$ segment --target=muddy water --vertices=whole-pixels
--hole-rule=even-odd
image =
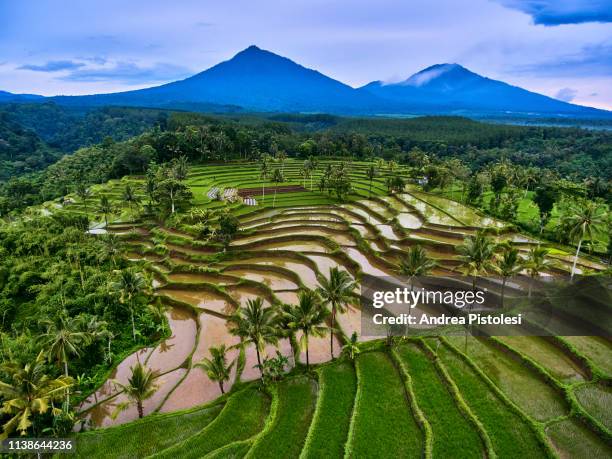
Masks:
[[[393,240],[399,240],[400,238],[394,231],[391,225],[377,225],[377,227],[381,233],[386,239]]]
[[[230,279],[222,278],[224,277],[213,273],[174,273],[168,275],[168,279],[173,282],[184,283],[210,283],[218,285],[226,285],[237,282]]]
[[[258,271],[252,271],[240,269],[235,270],[226,269],[224,272],[233,276],[250,280],[264,284],[274,290],[286,290],[299,288],[296,283],[276,273],[266,273]]]
[[[328,334],[322,337],[309,337],[309,360],[310,364],[313,364],[325,362],[331,359],[330,348],[330,339]],[[340,355],[342,346],[335,335],[334,337],[334,357],[338,357]],[[304,364],[306,363],[306,351],[300,351],[299,361]],[[298,343],[303,333],[299,332],[296,335]]]
[[[278,220],[272,223],[268,223],[265,229],[279,229],[286,228],[297,229],[302,232],[312,227],[323,226],[334,229],[346,229],[346,223],[342,223],[335,220],[331,220],[323,218],[314,218],[309,219],[306,218],[298,220]]]
[[[418,217],[417,215],[410,213],[400,213],[397,218],[401,226],[408,229],[416,229],[421,227],[423,223]]]
[[[158,345],[145,362],[150,369],[163,373],[176,368],[185,361],[193,349],[195,343],[196,333],[196,323],[194,319],[188,312],[178,308],[172,308],[166,315],[168,319],[172,333],[171,337]]]
[[[348,271],[346,267],[336,261],[332,258],[327,256],[317,255],[305,255],[309,258],[315,262],[320,273],[327,278],[329,278],[329,273],[331,269],[335,267],[340,269],[344,271]]]
[[[210,292],[194,290],[184,290],[162,289],[157,292],[173,298],[193,305],[194,306],[211,310],[226,315],[233,313],[234,307],[223,298]]]
[[[86,419],[93,425],[97,427],[106,427],[131,421],[139,418],[135,404],[130,404],[128,408],[119,412],[114,420],[112,416],[119,405],[128,401],[128,399],[123,393],[114,398],[93,408],[87,415]],[[161,403],[164,398],[178,382],[182,376],[186,373],[186,369],[179,369],[170,373],[157,377],[155,382],[158,387],[152,397],[143,402],[145,416],[152,413]]]
[[[211,401],[220,396],[220,390],[216,382],[210,380],[201,369],[193,367],[186,378],[168,399],[161,409],[162,412],[169,412],[188,408]],[[231,335],[225,320],[202,312],[199,317],[200,325],[200,335],[198,344],[192,359],[193,365],[205,358],[210,358],[209,348],[223,344],[229,347],[239,343],[239,338]],[[238,355],[238,349],[230,349],[227,353],[228,362],[235,360]],[[224,386],[226,390],[230,389],[235,377],[235,364],[230,379]]]
[[[257,247],[257,249],[278,250],[288,250],[302,252],[306,251],[326,253],[330,251],[324,244],[310,241],[298,241],[275,242],[273,238],[266,240]],[[237,244],[233,247],[238,248],[243,244]],[[264,240],[260,236],[258,240]]]
[[[134,252],[126,252],[125,255],[130,261],[137,261],[144,260],[152,262],[160,262],[162,259],[162,257],[155,255],[148,254],[144,256],[138,253]]]
[[[85,409],[101,400],[105,399],[117,392],[114,382],[115,380],[125,385],[131,375],[131,367],[135,366],[139,361],[144,363],[146,359],[153,350],[153,348],[144,348],[130,355],[125,359],[112,371],[107,380],[95,393],[91,395],[84,401],[80,407],[81,410]]]
[[[391,207],[399,212],[410,212],[412,209],[407,206],[402,202],[396,199],[395,197],[391,196],[383,196],[385,197],[381,197],[381,199],[388,203]]]
[[[298,292],[296,291],[284,291],[282,292],[275,292],[276,297],[282,302],[285,304],[297,304],[299,301]]]
[[[361,313],[357,304],[353,306],[348,306],[347,311],[343,313],[336,315],[337,326],[345,333],[347,337],[351,336],[353,332],[356,332],[361,340]]]
[[[349,204],[345,205],[340,206],[343,207],[351,211],[364,217],[366,220],[368,222],[375,225],[383,224],[386,222],[381,221],[376,217],[359,207]]]
[[[168,249],[178,252],[187,253],[185,254],[200,256],[209,254],[214,251],[210,249],[203,249],[193,248],[188,246],[184,246],[176,244],[166,243]]]
[[[282,267],[292,271],[299,275],[304,285],[311,289],[317,288],[318,284],[315,273],[311,268],[299,262],[286,260],[279,257],[256,257],[239,261],[239,263],[251,263],[265,265],[272,265]]]
[[[393,213],[386,207],[378,202],[366,200],[361,202],[369,208],[376,212],[377,212],[387,218],[391,218],[393,217]]]
[[[227,291],[231,297],[243,307],[245,306],[249,300],[253,300],[258,298],[262,298],[265,306],[269,306],[270,304],[268,300],[263,297],[259,291],[248,287],[231,287],[227,289]]]
[[[344,248],[344,249],[351,259],[356,262],[360,265],[363,272],[375,276],[390,276],[390,274],[377,267],[373,266],[369,259],[362,253],[359,250],[349,247]]]
[[[246,359],[245,367],[240,380],[247,381],[260,378],[260,371],[256,368],[257,362],[257,358],[255,348],[253,345],[249,345],[246,349],[245,353]],[[272,357],[276,357],[276,350],[280,351],[282,355],[288,357],[290,367],[294,367],[294,361],[291,346],[288,339],[282,339],[284,340],[279,340],[278,347],[271,345],[267,345],[261,356],[262,362],[265,356]]]
[[[356,229],[361,235],[364,238],[371,238],[375,237],[375,234],[366,227],[365,225],[361,224],[351,224],[351,227]]]

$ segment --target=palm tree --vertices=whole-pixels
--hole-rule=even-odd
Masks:
[[[46,331],[41,336],[43,340],[44,346],[47,350],[48,358],[57,362],[58,366],[63,367],[64,375],[68,377],[68,361],[70,356],[80,356],[82,349],[88,345],[91,341],[89,334],[85,329],[82,317],[70,317],[62,313],[56,320],[45,320],[41,322],[46,327]]]
[[[544,248],[540,246],[538,246],[531,249],[528,254],[527,259],[524,265],[533,281],[542,272],[549,268],[551,263],[547,257],[548,253],[548,249]],[[533,282],[530,282],[529,286],[529,290],[528,297],[531,297],[532,287]]]
[[[369,182],[369,197],[371,197],[371,192],[373,179],[377,176],[377,170],[375,166],[374,165],[370,165],[366,172],[366,177],[368,178]]]
[[[262,202],[265,202],[265,181],[268,177],[270,172],[269,169],[269,155],[265,154],[264,153],[261,157],[260,173],[260,177],[262,180]]]
[[[102,239],[104,246],[104,253],[102,255],[104,258],[108,256],[111,260],[114,266],[116,266],[116,261],[115,257],[120,253],[121,242],[118,236],[111,233],[106,233]]]
[[[88,214],[87,199],[92,196],[91,195],[91,190],[83,183],[79,183],[76,188],[76,192],[83,204],[86,216],[88,218]]]
[[[328,329],[323,325],[330,312],[322,306],[320,299],[314,291],[308,290],[300,292],[297,305],[283,305],[283,315],[289,328],[302,331],[302,335],[300,339],[300,348],[306,352],[306,359],[307,371],[309,368],[309,336],[323,336]]]
[[[276,158],[281,164],[281,172],[284,176],[284,164],[287,158],[287,155],[285,151],[283,150],[279,150],[276,154]]]
[[[231,333],[242,338],[243,342],[249,342],[254,344],[257,357],[258,366],[263,378],[261,355],[267,343],[277,344],[278,338],[276,332],[277,318],[274,312],[271,308],[264,308],[262,298],[248,299],[246,307],[242,307],[233,315],[228,320],[232,322],[235,326],[232,328]]]
[[[330,350],[331,358],[334,359],[333,346],[333,336],[335,329],[335,317],[338,312],[342,313],[346,312],[346,308],[353,298],[353,294],[356,287],[356,283],[352,279],[350,275],[345,271],[341,270],[337,267],[332,267],[329,271],[329,279],[322,277],[320,281],[320,286],[317,290],[318,295],[320,296],[324,304],[330,305],[331,311],[330,336]]]
[[[113,211],[113,207],[110,201],[107,196],[102,196],[100,200],[100,204],[98,208],[98,212],[104,216],[105,222],[105,228],[109,227],[108,226],[108,217]]]
[[[285,180],[284,179],[283,175],[280,169],[275,169],[272,175],[272,181],[275,183],[281,183]],[[274,191],[273,208],[275,207],[275,203],[277,194],[277,187],[275,187]]]
[[[113,289],[120,292],[120,300],[121,304],[127,304],[130,312],[131,318],[133,336],[133,340],[136,341],[136,336],[134,316],[134,311],[135,301],[138,296],[144,293],[148,290],[147,282],[144,276],[140,273],[133,269],[127,269],[119,271],[119,279],[112,284]]]
[[[358,345],[358,337],[356,332],[353,332],[351,336],[349,341],[343,346],[343,352],[347,354],[351,360],[355,359],[356,355],[360,353],[360,349]]]
[[[153,396],[158,387],[154,380],[158,376],[156,372],[152,371],[139,362],[135,366],[130,368],[132,375],[128,378],[128,382],[126,385],[116,382],[114,383],[121,388],[130,401],[119,405],[114,415],[115,417],[121,411],[127,408],[131,402],[136,404],[139,418],[144,416],[143,402]]]
[[[476,291],[476,280],[478,276],[485,274],[494,269],[493,259],[496,246],[491,237],[487,236],[484,232],[478,231],[475,236],[470,236],[464,239],[464,243],[457,247],[459,254],[459,259],[461,263],[459,267],[466,276],[472,276],[472,289]]]
[[[232,361],[228,366],[226,354],[227,350],[225,345],[223,344],[217,347],[211,347],[209,350],[211,354],[211,358],[205,358],[194,366],[200,368],[206,373],[210,380],[217,381],[222,394],[225,393],[224,388],[224,382],[229,380],[231,371],[235,361]]]
[[[518,249],[509,243],[502,246],[502,252],[497,259],[496,270],[502,278],[501,301],[503,309],[504,307],[504,298],[507,279],[515,275],[521,271],[523,267],[522,259],[520,258]]]
[[[437,264],[437,262],[429,257],[424,249],[419,245],[409,248],[405,257],[401,259],[398,269],[401,274],[409,277],[410,281],[410,289],[413,290],[413,278],[416,276],[426,276]]]
[[[54,416],[62,415],[62,410],[55,406],[56,401],[60,405],[65,393],[73,384],[73,379],[63,375],[54,379],[45,372],[45,354],[41,351],[34,362],[22,366],[14,362],[7,362],[2,365],[2,369],[7,378],[5,381],[0,381],[0,395],[2,399],[2,412],[10,418],[4,424],[0,439],[4,439],[16,430],[22,435],[26,435],[28,431],[33,425],[32,416],[46,414],[50,407]],[[35,434],[38,434],[36,427],[34,426]]]
[[[574,258],[571,271],[571,279],[574,276],[577,262],[582,243],[586,239],[594,240],[594,235],[600,232],[605,222],[605,209],[596,202],[586,201],[584,204],[574,209],[572,214],[565,217],[565,224],[569,229],[569,233],[570,239],[574,241],[578,240],[578,246]]]
[[[124,200],[128,205],[132,214],[132,218],[134,218],[133,206],[137,205],[140,201],[140,199],[130,184],[128,183],[125,188],[123,195]]]

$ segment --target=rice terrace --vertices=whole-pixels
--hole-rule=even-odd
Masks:
[[[424,192],[418,186],[390,181],[409,172],[394,163],[320,159],[304,173],[304,161],[284,158],[259,161],[189,167],[184,182],[193,194],[193,208],[162,226],[144,218],[133,220],[134,209],[121,203],[128,186],[143,206],[147,201],[146,179],[130,176],[93,187],[86,197],[67,196],[62,206],[46,202],[41,211],[85,215],[105,197],[120,211],[91,233],[112,233],[125,244],[127,258],[147,271],[169,327],[161,341],[125,357],[95,392],[82,398],[77,429],[90,430],[76,435],[78,457],[374,457],[383,446],[394,457],[610,457],[612,435],[612,394],[610,390],[612,345],[607,339],[594,337],[469,337],[427,337],[383,339],[355,340],[360,331],[359,304],[355,297],[336,313],[332,343],[327,333],[312,333],[304,347],[303,330],[261,340],[260,354],[249,337],[232,332],[236,312],[261,299],[263,308],[282,312],[285,304],[302,304],[301,294],[323,287],[336,267],[358,281],[363,274],[394,276],[401,259],[415,246],[422,247],[435,263],[432,272],[440,276],[455,273],[461,262],[456,247],[484,229],[496,243],[509,242],[525,259],[540,242],[517,232],[515,226],[488,216],[447,196]],[[155,392],[142,400],[143,419],[125,391],[137,363],[153,373]],[[540,275],[572,271],[572,252],[545,243],[550,249]],[[231,365],[225,378],[213,378],[196,363],[211,358],[220,345]],[[600,262],[581,256],[575,269],[588,272],[606,269]],[[236,217],[231,239],[218,238],[219,221]],[[324,182],[340,173],[350,185],[331,189]],[[266,368],[266,385],[261,386],[259,368]],[[244,203],[248,197],[257,201],[255,205]],[[318,329],[331,319],[327,314]]]

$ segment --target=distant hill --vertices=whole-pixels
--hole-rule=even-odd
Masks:
[[[37,95],[31,94],[15,94],[5,91],[0,91],[0,103],[17,102],[29,102],[44,99],[44,96]]]
[[[73,97],[61,97],[55,98],[58,103],[94,104],[115,104],[168,107],[174,107],[178,104],[210,104],[239,106],[251,111],[295,112],[316,111],[341,112],[358,110],[363,111],[369,110],[379,99],[367,93],[361,92],[314,70],[308,69],[290,60],[259,48],[254,45],[237,54],[231,59],[186,79],[156,87],[114,94]]]
[[[115,105],[164,108],[217,113],[251,112],[322,113],[360,115],[390,115],[447,114],[477,117],[499,116],[612,118],[612,112],[567,103],[476,74],[457,64],[441,64],[428,67],[402,82],[392,84],[376,81],[356,89],[314,70],[306,68],[286,58],[251,45],[233,57],[187,79],[149,88],[118,93],[81,96],[58,96],[50,99],[60,104],[81,107]],[[40,97],[23,95],[1,96],[0,97]]]
[[[531,113],[544,114],[604,115],[605,111],[579,106],[561,101],[492,79],[481,76],[457,64],[438,64],[427,68],[398,83],[388,84],[378,81],[373,82],[361,87],[360,91],[369,93],[388,100],[410,107],[419,112],[439,112],[443,113],[454,112],[483,112],[487,113],[512,112],[519,114]]]

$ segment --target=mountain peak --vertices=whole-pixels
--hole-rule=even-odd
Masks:
[[[458,64],[454,63],[445,63],[441,64],[436,64],[426,68],[414,74],[401,84],[418,87],[427,85],[436,80],[445,79],[451,79],[455,81],[470,78],[483,78]]]

